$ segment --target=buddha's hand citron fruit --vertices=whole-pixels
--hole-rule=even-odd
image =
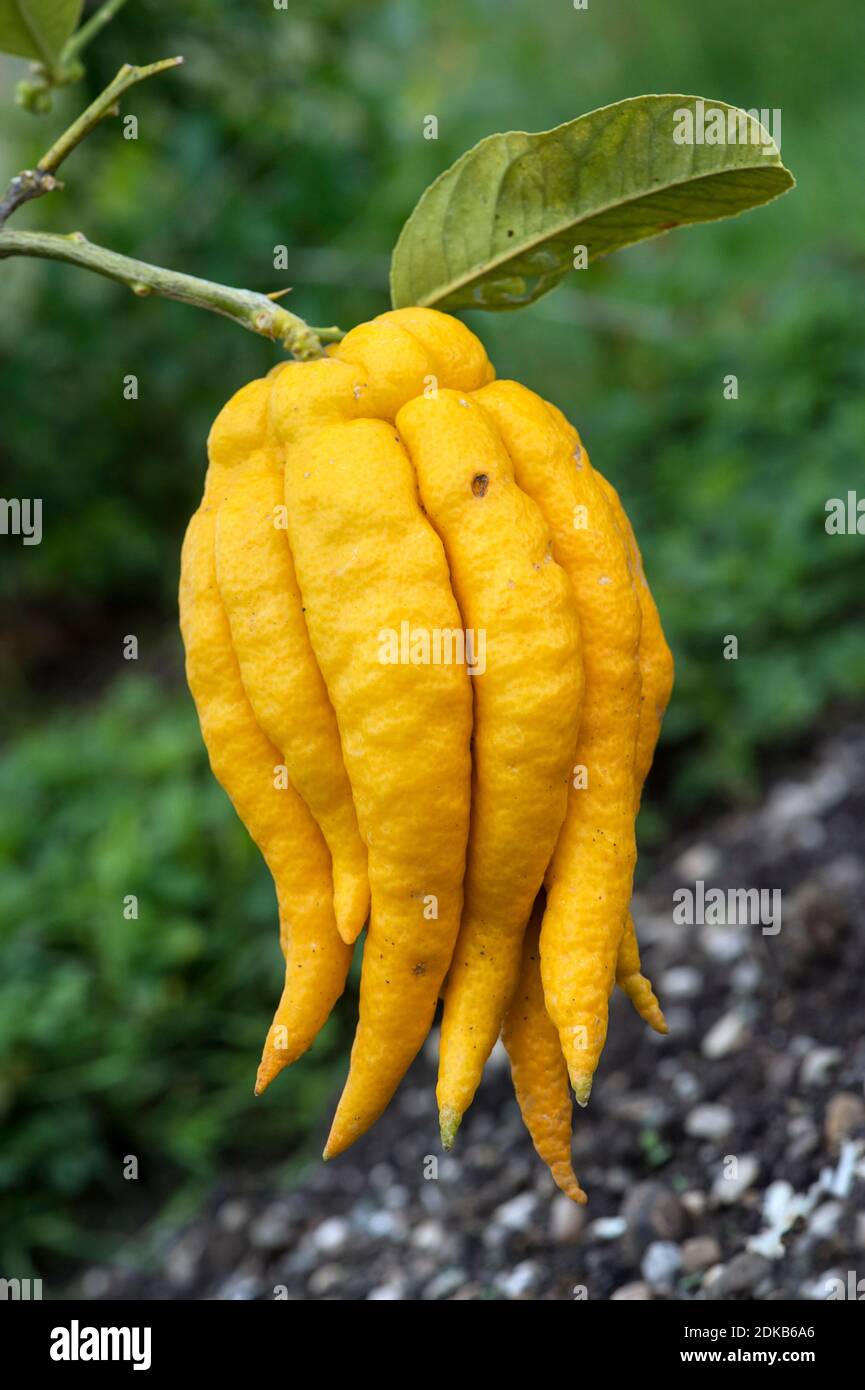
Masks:
[[[634,819],[670,686],[671,665],[630,528],[614,491],[594,471],[575,433],[555,409],[514,382],[498,382],[481,344],[459,320],[419,307],[388,313],[354,330],[321,360],[283,364],[233,396],[211,430],[206,491],[184,543],[180,604],[188,674],[213,768],[271,868],[276,883],[286,970],[284,991],[259,1068],[258,1089],[309,1046],[344,985],[353,941],[370,911],[360,984],[360,1014],[348,1077],[324,1153],[331,1158],[361,1136],[383,1110],[430,1030],[439,995],[445,997],[438,1095],[444,1137],[450,1143],[500,1029],[510,1053],[517,1096],[536,1146],[565,1192],[583,1199],[570,1165],[568,1078],[584,1103],[606,1034],[608,997],[616,978],[647,1013],[628,908],[635,854]],[[544,879],[547,904],[524,930]]]

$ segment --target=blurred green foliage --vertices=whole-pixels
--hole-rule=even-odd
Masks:
[[[272,887],[264,865],[202,761],[196,717],[189,703],[167,698],[152,681],[130,675],[92,710],[58,716],[19,740],[0,762],[0,921],[7,925],[0,943],[0,1117],[0,1228],[3,1232],[3,1269],[23,1276],[32,1245],[68,1255],[83,1255],[77,1205],[83,1194],[102,1198],[92,1217],[87,1249],[107,1246],[139,1208],[174,1191],[181,1180],[210,1176],[216,1156],[242,1152],[281,1154],[322,1120],[324,1103],[334,1084],[334,1048],[344,1052],[348,1037],[338,1020],[329,1023],[302,1065],[302,1086],[280,1078],[260,1101],[251,1096],[258,1056],[281,990],[282,969]],[[124,1161],[129,1154],[139,1160],[138,1182],[124,1177]]]
[[[682,91],[782,111],[782,152],[800,187],[773,206],[727,224],[677,233],[584,271],[559,293],[516,315],[470,316],[500,371],[542,391],[565,409],[632,512],[677,661],[678,679],[642,835],[644,846],[672,821],[754,793],[765,750],[789,748],[831,708],[864,694],[861,538],[825,535],[824,502],[860,484],[865,388],[865,188],[848,174],[863,115],[858,0],[838,0],[830,25],[820,7],[612,0],[582,10],[530,1],[320,0],[316,7],[189,0],[171,7],[130,3],[89,52],[87,83],[57,95],[53,115],[39,120],[11,106],[22,64],[1,60],[2,161],[9,173],[29,164],[122,63],[184,53],[188,66],[136,90],[123,107],[139,117],[137,142],[106,125],[63,168],[67,189],[20,210],[16,225],[70,231],[155,262],[264,291],[294,284],[290,306],[311,322],[353,324],[387,307],[387,259],[402,222],[425,185],[468,146],[495,129],[542,129],[641,91]],[[333,1037],[254,1106],[248,1086],[280,980],[271,891],[256,856],[207,770],[188,698],[178,690],[174,600],[182,529],[200,491],[207,426],[228,395],[276,361],[278,350],[228,324],[53,264],[17,261],[0,264],[3,416],[0,453],[4,495],[44,498],[44,541],[38,548],[0,542],[0,676],[14,733],[0,761],[0,1038],[3,1120],[0,1189],[15,1273],[26,1249],[86,1253],[79,1203],[98,1195],[107,1240],[134,1229],[132,1187],[150,1202],[241,1151],[257,1152],[305,1133],[335,1075]],[[137,632],[147,681],[132,677],[119,655],[123,634]],[[139,1154],[143,1181],[119,1189],[121,1157]],[[274,246],[289,246],[290,276],[273,270]],[[139,921],[122,918],[125,894],[140,894]],[[739,661],[722,660],[724,635],[739,637]],[[139,401],[123,400],[125,374],[139,377]],[[422,139],[425,115],[439,116],[439,140]],[[739,400],[723,399],[724,377],[738,376]]]

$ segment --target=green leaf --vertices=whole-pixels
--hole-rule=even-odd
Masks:
[[[392,257],[391,288],[393,306],[423,305],[445,309],[514,309],[539,299],[574,268],[575,247],[586,246],[588,261],[679,226],[722,219],[772,200],[795,185],[768,133],[754,118],[726,104],[681,94],[637,97],[599,109],[548,132],[491,135],[461,157],[425,191],[403,229]],[[713,136],[730,124],[735,143],[676,143],[689,133]]]
[[[57,62],[68,39],[77,27],[81,12],[83,0],[0,0],[0,51],[13,55],[38,61],[50,69]]]

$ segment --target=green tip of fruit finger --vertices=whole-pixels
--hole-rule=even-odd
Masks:
[[[450,1106],[443,1106],[439,1112],[441,1143],[446,1152],[452,1148],[463,1116],[457,1110]]]
[[[570,1078],[576,1101],[579,1106],[583,1108],[587,1106],[592,1090],[593,1076],[590,1074],[572,1072]]]

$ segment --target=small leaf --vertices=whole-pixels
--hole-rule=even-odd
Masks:
[[[41,62],[50,69],[56,64],[68,39],[77,27],[81,12],[83,0],[0,0],[0,52]]]
[[[451,311],[464,308],[506,310],[529,304],[558,284],[573,268],[582,246],[589,261],[678,226],[718,220],[770,201],[795,185],[767,131],[750,115],[726,104],[683,95],[642,96],[607,106],[545,133],[514,132],[489,136],[461,157],[425,191],[402,231],[392,257],[391,288],[393,306],[423,305]],[[721,125],[736,138],[729,143],[678,143],[689,131],[716,136]]]

